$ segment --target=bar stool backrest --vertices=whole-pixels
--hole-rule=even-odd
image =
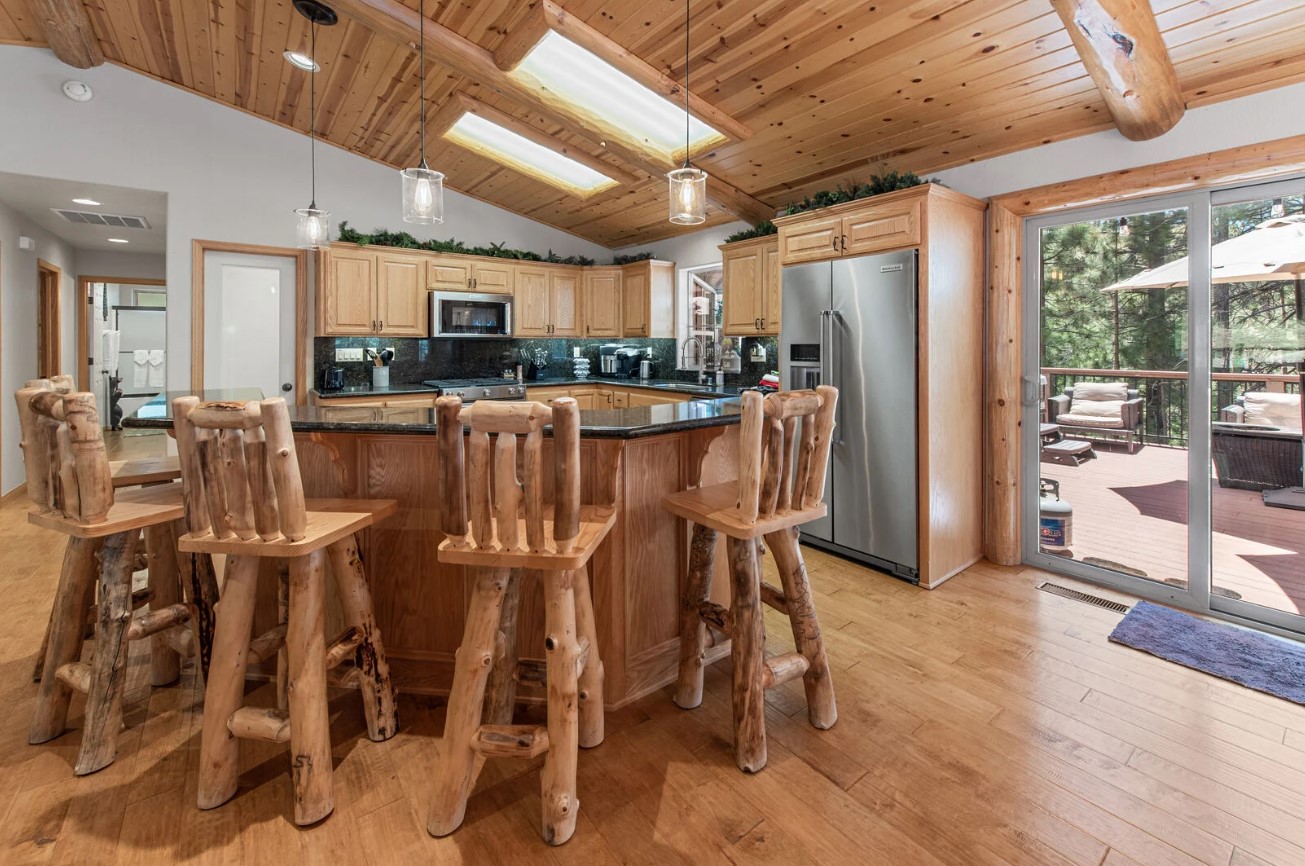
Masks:
[[[53,514],[85,525],[103,523],[114,501],[112,477],[94,395],[88,392],[73,392],[70,377],[60,376],[53,379],[32,380],[16,392],[21,431],[28,497],[41,513]]]
[[[516,551],[520,549],[519,512],[524,505],[525,545],[530,552],[547,551],[543,501],[545,480],[542,459],[543,428],[551,422],[554,442],[554,496],[553,535],[558,553],[570,551],[579,532],[580,498],[579,409],[574,398],[558,398],[551,406],[536,402],[478,401],[464,408],[459,397],[447,396],[436,400],[437,424],[440,448],[439,479],[442,513],[441,528],[452,546],[484,549],[488,551]],[[519,479],[517,467],[518,438],[524,434],[522,471]],[[471,427],[465,442],[462,425]],[[491,458],[490,434],[496,435]]]
[[[815,389],[772,393],[763,398],[759,392],[746,392],[742,395],[743,415],[740,431],[740,465],[737,508],[744,523],[755,523],[758,517],[769,518],[779,512],[798,511],[818,506],[822,501],[839,392],[833,386],[821,386]]]
[[[182,477],[184,508],[188,531],[191,536],[211,535],[218,539],[238,538],[242,540],[299,541],[306,536],[307,514],[301,476],[287,408],[283,398],[244,402],[201,402],[191,395],[173,400],[174,425]]]

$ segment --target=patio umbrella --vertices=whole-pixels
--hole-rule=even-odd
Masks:
[[[1253,230],[1215,245],[1211,249],[1212,274],[1214,283],[1232,283],[1299,279],[1305,276],[1305,214],[1273,218],[1261,223]],[[1188,282],[1188,256],[1145,271],[1101,289],[1106,292],[1137,291],[1185,286]]]

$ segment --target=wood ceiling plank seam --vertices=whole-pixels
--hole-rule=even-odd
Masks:
[[[1181,40],[1170,47],[1170,53],[1177,63],[1179,58],[1186,59],[1230,50],[1228,46],[1245,46],[1294,28],[1305,22],[1305,3],[1292,1],[1289,8],[1265,17],[1240,21],[1230,27],[1226,20],[1212,18],[1186,25],[1177,35]],[[1235,53],[1232,60],[1238,59]]]
[[[171,0],[138,0],[132,6],[138,30],[142,35],[146,53],[151,63],[151,71],[172,81],[183,84],[187,83],[181,72],[175,43],[172,38],[171,27],[165,27],[160,5],[167,7],[169,17],[171,13]]]
[[[180,7],[182,32],[184,37],[185,53],[189,61],[191,73],[191,86],[197,93],[212,99],[215,95],[213,52],[210,29],[210,18],[202,4],[192,3],[182,3]]]
[[[1283,52],[1301,44],[1301,34],[1305,24],[1299,24],[1291,29],[1274,30],[1257,38],[1238,43],[1239,53],[1230,60],[1217,50],[1211,50],[1199,55],[1187,56],[1175,61],[1176,66],[1180,64],[1188,73],[1187,81],[1180,70],[1180,78],[1185,88],[1190,87],[1194,90],[1216,87],[1225,77],[1235,75],[1234,71],[1242,65],[1258,65],[1265,62],[1280,63],[1284,60]],[[1201,68],[1208,70],[1203,77]]]
[[[157,12],[164,37],[165,48],[174,64],[174,72],[179,77],[179,81],[188,87],[192,87],[195,80],[191,58],[188,51],[182,15],[182,4],[175,5],[169,0],[156,0]]]
[[[396,98],[399,93],[406,89],[407,79],[414,76],[418,65],[418,56],[412,52],[395,52],[386,73],[382,78],[382,88],[372,103],[372,110],[366,113],[362,124],[361,147],[373,154],[379,154],[381,149],[387,145],[391,136],[390,123],[402,107],[402,101]]]
[[[1194,108],[1262,92],[1289,84],[1305,81],[1305,57],[1293,63],[1281,64],[1276,61],[1269,61],[1266,67],[1253,73],[1249,72],[1221,82],[1221,89],[1217,92],[1211,88],[1203,89],[1188,97],[1188,108]]]
[[[256,74],[263,36],[263,28],[255,23],[259,18],[255,4],[266,5],[266,0],[235,0],[236,18],[236,43],[237,53],[235,58],[236,80],[234,101],[243,108],[250,109],[255,102]]]
[[[260,31],[261,35],[253,67],[255,85],[246,106],[262,116],[275,112],[276,102],[280,95],[282,81],[285,80],[287,67],[294,67],[284,58],[284,51],[291,50],[290,39],[290,16],[292,7],[281,0],[262,0]]]
[[[0,4],[0,41],[4,44],[29,45],[45,45],[46,41],[42,28],[27,4],[26,0],[20,0],[11,4]]]
[[[372,33],[352,21],[344,20],[333,29],[331,41],[322,48],[319,38],[319,50],[323,55],[320,65],[327,74],[328,85],[322,88],[323,92],[319,97],[317,111],[317,125],[318,133],[329,140],[337,141],[343,138],[337,125],[339,114],[346,98],[353,92],[362,57],[372,40]],[[295,69],[290,63],[284,63],[289,70]]]
[[[138,37],[134,20],[129,8],[124,12],[122,7],[125,0],[96,0],[94,6],[87,4],[87,10],[92,20],[92,24],[101,40],[102,51],[107,44],[112,46],[114,59],[134,69],[149,73],[148,63]],[[103,31],[98,27],[103,24]]]
[[[385,61],[392,58],[393,51],[372,33],[355,74],[352,89],[345,100],[341,103],[336,122],[339,127],[339,133],[333,140],[347,142],[347,146],[352,148],[364,131],[361,119],[380,88],[386,67]]]
[[[211,27],[211,42],[214,60],[214,81],[215,97],[221,101],[234,105],[237,82],[235,65],[236,61],[237,44],[232,20],[236,14],[232,5],[216,0],[209,0]]]

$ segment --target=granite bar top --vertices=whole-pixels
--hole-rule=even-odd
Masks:
[[[741,403],[737,397],[704,399],[642,407],[580,410],[580,432],[582,438],[633,439],[695,429],[738,424],[741,416]],[[290,405],[289,410],[292,429],[297,432],[394,433],[428,435],[436,433],[435,410],[427,407],[399,407],[383,408],[319,405]],[[172,429],[171,403],[175,398],[190,395],[189,391],[170,391],[158,395],[122,421],[124,428]],[[204,391],[201,399],[239,401],[259,399],[263,396],[258,389],[234,389],[222,391]]]
[[[527,389],[541,387],[563,387],[579,385],[592,385],[600,387],[610,387],[614,386],[647,389],[653,391],[701,397],[737,396],[737,391],[708,384],[701,386],[681,380],[597,377],[590,377],[586,379],[558,377],[524,381]],[[312,393],[315,398],[322,400],[394,395],[427,394],[437,393],[438,389],[418,383],[392,385],[386,388],[374,388],[369,385],[348,386],[340,390],[323,392],[314,389]]]

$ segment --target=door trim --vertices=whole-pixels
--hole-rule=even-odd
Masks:
[[[61,303],[62,269],[43,259],[37,259],[38,314],[37,321],[37,377],[60,375],[62,344],[61,336],[62,316]],[[42,317],[42,312],[48,313]]]
[[[192,243],[191,348],[191,390],[197,394],[203,392],[204,348],[204,257],[207,252],[222,252],[290,258],[295,259],[295,360],[294,403],[303,405],[307,398],[308,290],[308,259],[307,250],[295,248],[194,239]]]
[[[88,290],[92,283],[111,283],[123,285],[156,286],[167,286],[167,280],[111,276],[78,275],[76,308],[77,364],[78,368],[77,381],[79,390],[86,392],[89,388],[89,373],[87,361],[91,350],[88,331],[89,322],[88,307]]]

